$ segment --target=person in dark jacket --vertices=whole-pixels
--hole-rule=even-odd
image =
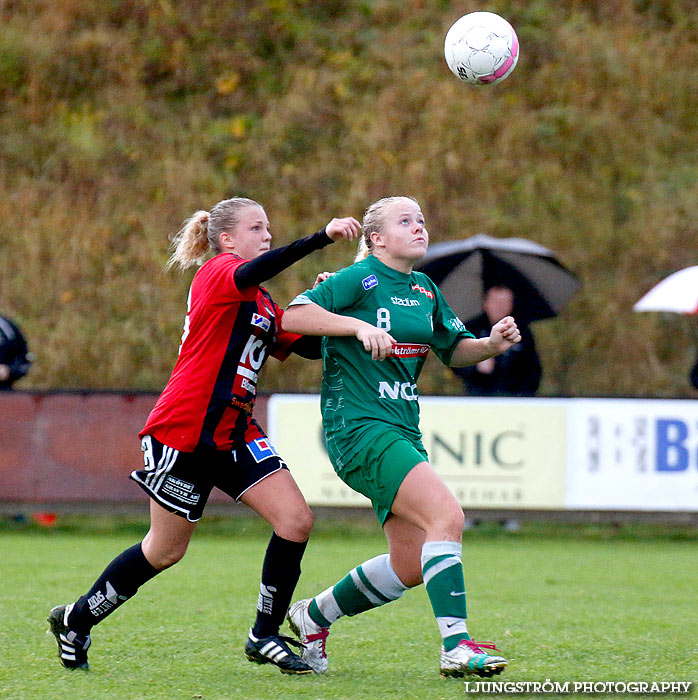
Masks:
[[[539,388],[542,370],[533,335],[527,325],[517,322],[521,335],[521,342],[512,346],[507,352],[472,366],[452,368],[454,372],[463,382],[468,394],[474,396],[534,396]],[[468,330],[474,334],[476,338],[488,336],[493,325],[502,318],[512,314],[515,300],[512,290],[504,286],[493,286],[486,291],[483,303],[483,313],[466,324]]]
[[[0,315],[0,391],[11,390],[14,382],[26,375],[31,365],[31,359],[26,341],[18,326],[5,316]]]

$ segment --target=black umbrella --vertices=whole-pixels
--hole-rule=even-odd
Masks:
[[[579,279],[559,262],[554,252],[534,242],[519,238],[495,238],[482,233],[467,239],[437,243],[430,246],[424,258],[414,268],[425,273],[437,284],[455,313],[466,323],[481,313],[484,291],[493,286],[507,286],[513,291],[515,298],[514,317],[526,323],[556,316],[581,285]]]

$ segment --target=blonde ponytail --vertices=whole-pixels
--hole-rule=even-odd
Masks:
[[[359,262],[367,258],[370,253],[369,247],[363,234],[359,240],[357,252],[354,259],[354,262]]]
[[[172,238],[172,253],[166,265],[166,270],[178,265],[181,271],[195,265],[200,265],[209,248],[208,232],[209,212],[201,210],[196,212],[187,220],[177,234]]]
[[[209,212],[202,210],[195,212],[190,218],[185,221],[183,226],[173,238],[171,247],[173,251],[166,265],[167,270],[177,265],[182,271],[194,265],[201,265],[210,249],[216,255],[222,252],[220,241],[221,232],[234,233],[239,220],[238,213],[242,208],[250,206],[262,206],[257,202],[248,198],[236,197],[218,202]]]

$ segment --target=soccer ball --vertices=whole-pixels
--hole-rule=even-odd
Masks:
[[[510,75],[517,63],[519,52],[518,38],[512,26],[505,19],[494,13],[481,11],[464,15],[453,24],[445,37],[444,50],[446,60],[450,69],[456,77],[467,83],[478,85],[487,84],[492,85],[500,82]]]

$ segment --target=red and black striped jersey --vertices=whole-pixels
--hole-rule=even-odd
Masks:
[[[281,330],[282,310],[275,304],[267,290],[260,286],[238,289],[234,280],[235,269],[246,261],[231,253],[222,253],[206,262],[197,272],[192,281],[179,356],[170,378],[139,436],[150,434],[162,443],[181,451],[192,451],[200,445],[222,450],[231,448],[234,436],[243,433],[247,428],[255,400],[258,374],[269,354],[283,361],[290,353],[290,346],[302,336]]]

